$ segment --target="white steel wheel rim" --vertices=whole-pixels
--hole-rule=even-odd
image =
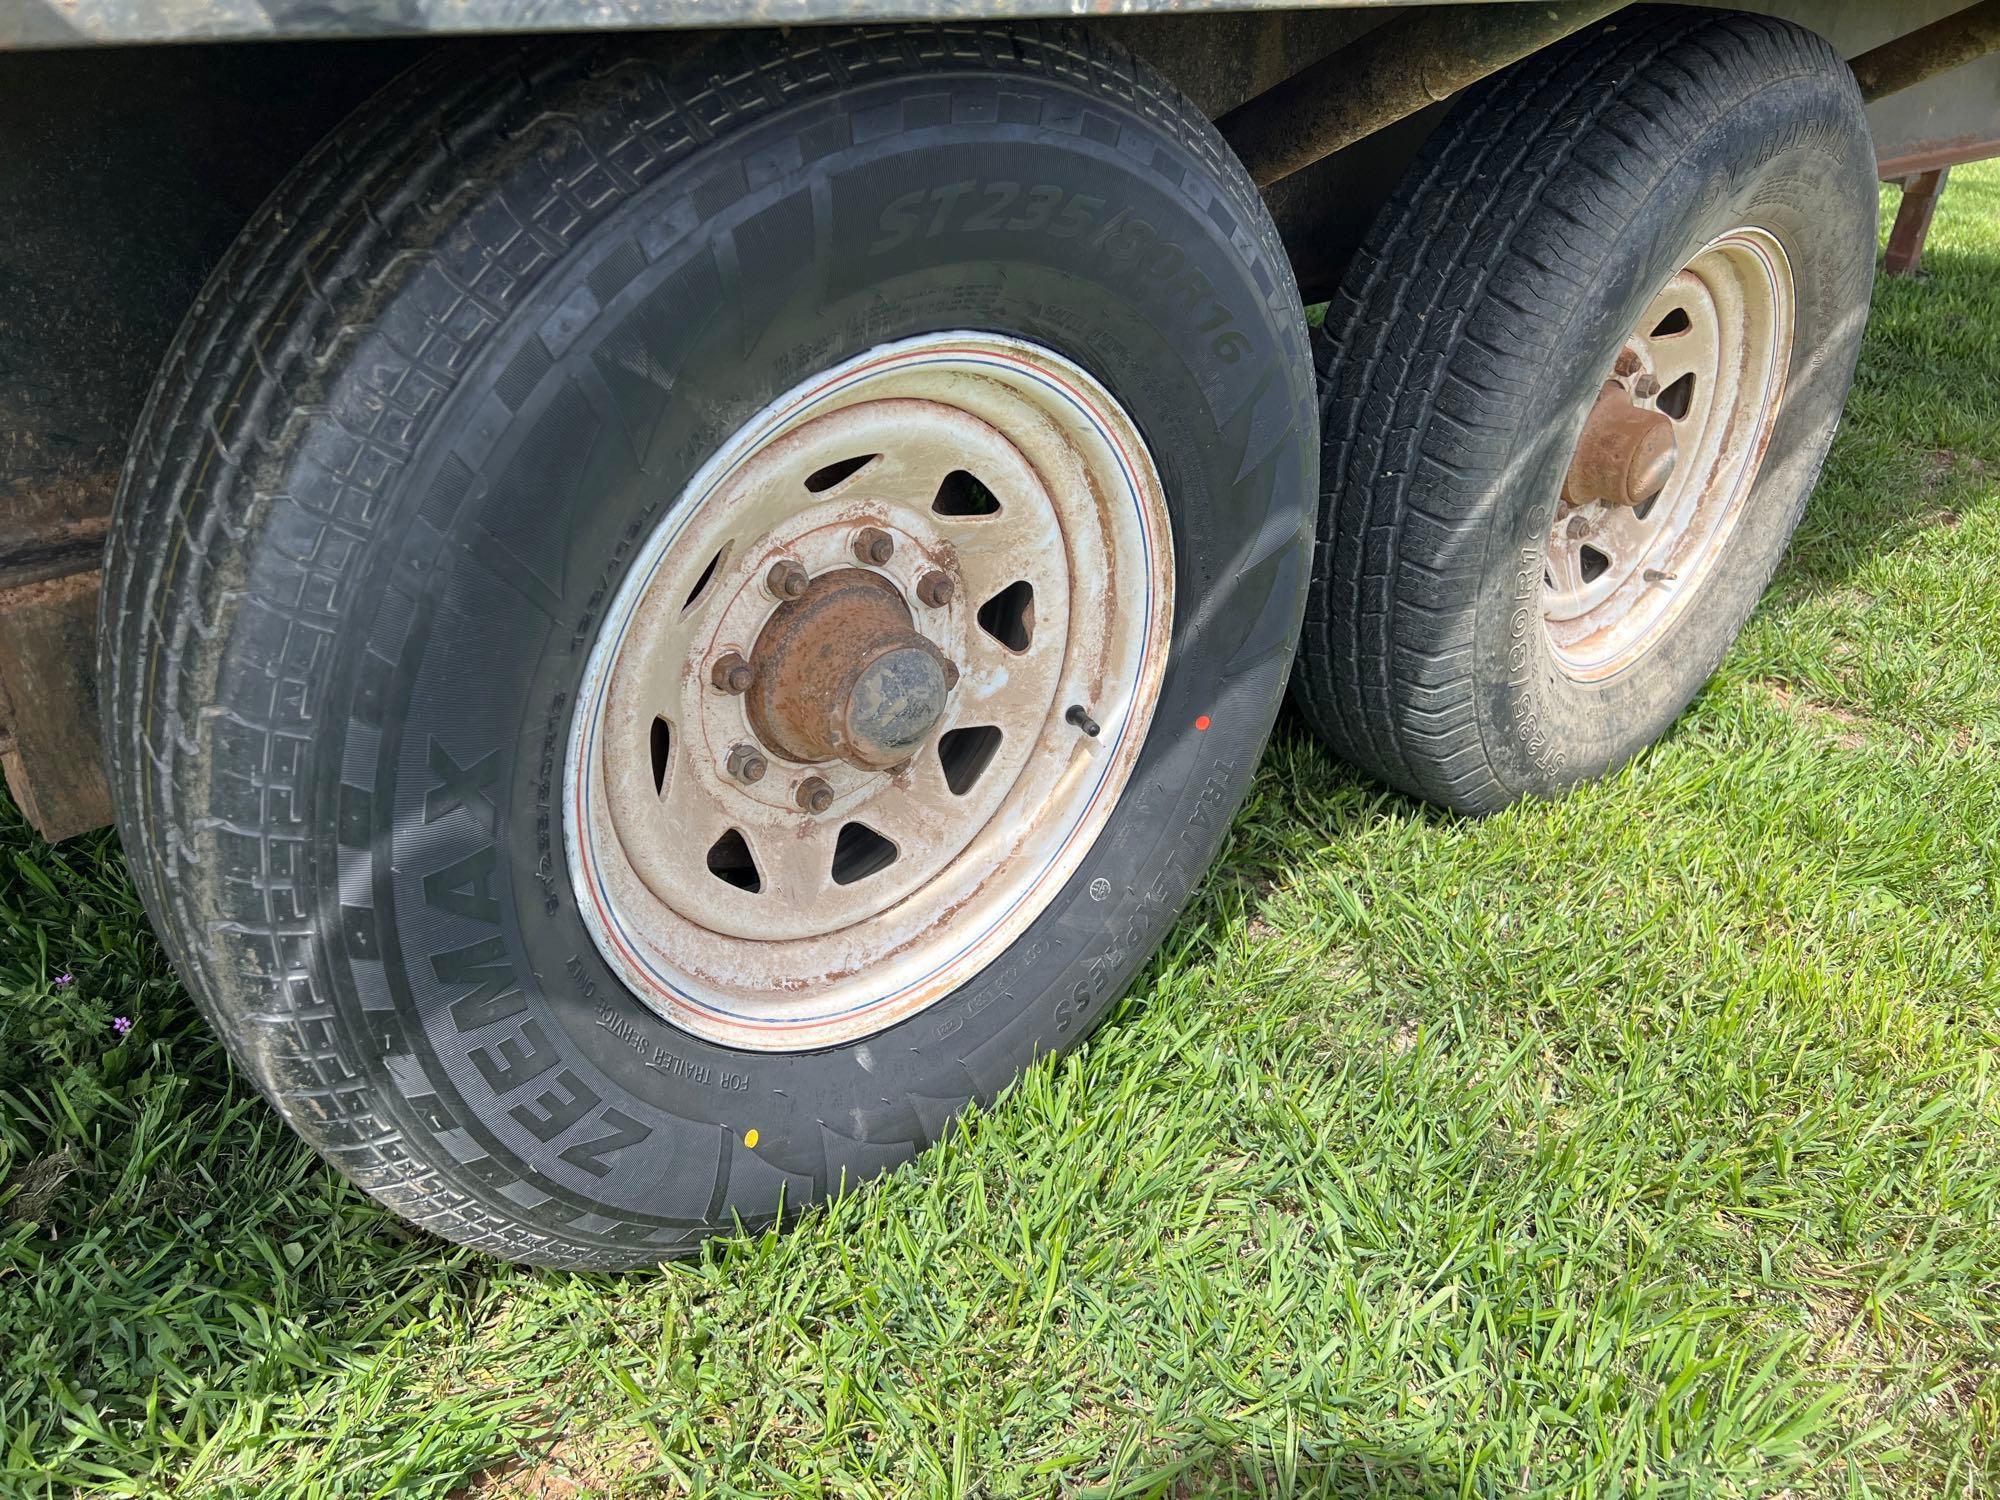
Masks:
[[[1710,241],[1658,292],[1625,342],[1602,392],[1669,422],[1676,456],[1669,481],[1649,504],[1622,504],[1571,492],[1582,457],[1573,464],[1544,550],[1544,628],[1559,664],[1572,679],[1601,682],[1630,668],[1667,634],[1707,577],[1741,520],[1783,400],[1793,341],[1795,293],[1789,258],[1773,234],[1743,226]]]
[[[880,347],[800,384],[751,420],[700,470],[645,544],[600,622],[578,694],[564,774],[565,842],[578,907],[603,958],[642,1001],[671,1023],[721,1044],[763,1051],[803,1051],[871,1035],[953,992],[1016,940],[1080,865],[1128,782],[1159,697],[1172,620],[1172,542],[1159,475],[1134,425],[1105,389],[1073,363],[1023,340],[952,332]],[[933,723],[935,681],[887,701],[870,680],[820,702],[879,638],[865,632],[779,628],[812,604],[898,599],[899,662],[937,661],[951,682]],[[905,762],[884,768],[874,730],[923,728]],[[802,570],[810,592],[788,602],[774,564]],[[724,658],[750,666],[753,689],[734,692]],[[833,755],[806,734],[839,736],[861,724]],[[886,558],[866,553],[863,531],[889,539]],[[938,576],[950,581],[949,600],[925,602]],[[779,679],[811,691],[772,696]],[[926,712],[896,716],[907,698]]]

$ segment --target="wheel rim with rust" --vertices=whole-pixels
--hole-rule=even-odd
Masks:
[[[571,884],[601,954],[641,1000],[677,1026],[726,1045],[770,1051],[807,1050],[870,1035],[949,995],[1017,940],[1078,867],[1127,784],[1159,695],[1172,617],[1171,539],[1159,476],[1129,417],[1091,376],[1045,349],[996,335],[950,333],[880,348],[805,382],[749,421],[697,475],[645,545],[600,623],[578,699],[563,779]]]
[[[1790,264],[1780,243],[1766,231],[1745,226],[1712,240],[1660,289],[1622,346],[1586,420],[1559,497],[1545,553],[1543,612],[1546,632],[1562,670],[1578,681],[1605,681],[1632,667],[1667,634],[1722,554],[1741,519],[1782,401],[1793,338],[1794,292]]]

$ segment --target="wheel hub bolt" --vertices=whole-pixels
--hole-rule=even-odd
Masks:
[[[811,776],[799,783],[796,792],[796,803],[802,810],[815,814],[822,814],[829,810],[834,800],[834,793],[830,784],[821,777]]]
[[[715,688],[728,694],[744,694],[754,684],[755,672],[749,662],[736,652],[729,652],[716,659],[711,672],[711,681]]]
[[[762,779],[768,768],[766,758],[751,745],[740,744],[732,748],[727,759],[726,768],[730,777],[747,784],[754,783]]]
[[[919,600],[928,607],[941,608],[949,604],[954,594],[953,580],[946,574],[935,570],[926,573],[919,581],[916,590]]]
[[[783,600],[797,599],[805,593],[809,585],[809,578],[804,568],[796,561],[789,559],[782,559],[772,564],[766,575],[767,588],[776,597]]]
[[[882,566],[889,561],[894,551],[894,540],[883,530],[873,527],[865,527],[857,533],[853,542],[854,555],[863,565]]]

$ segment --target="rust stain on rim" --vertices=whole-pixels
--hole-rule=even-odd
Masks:
[[[1752,494],[1784,397],[1793,346],[1795,295],[1789,259],[1774,235],[1745,225],[1706,244],[1656,295],[1622,345],[1586,422],[1559,496],[1544,552],[1543,620],[1557,664],[1574,680],[1600,683],[1630,669],[1666,636],[1691,602],[1733,536]]]
[[[601,952],[643,1001],[677,1026],[728,1045],[771,1051],[807,1050],[874,1033],[954,992],[1023,933],[1087,854],[1136,764],[1158,695],[1172,624],[1171,538],[1158,473],[1128,416],[1085,372],[1042,348],[1004,337],[953,333],[884,347],[803,384],[750,424],[707,467],[646,546],[604,620],[579,697],[566,767],[565,840],[580,906]],[[716,761],[746,743],[773,755],[770,773],[751,784],[716,775]],[[739,696],[713,686],[713,663],[731,652],[752,666],[753,685]],[[1081,701],[1104,726],[1101,739],[1082,735],[1063,715]],[[787,561],[809,580],[793,599],[768,584]],[[915,754],[886,766],[899,735],[919,740]]]

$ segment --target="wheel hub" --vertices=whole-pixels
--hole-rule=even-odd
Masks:
[[[1623,506],[1637,506],[1658,497],[1670,481],[1679,457],[1673,421],[1657,409],[1639,406],[1626,386],[1615,380],[1605,383],[1587,420],[1562,492],[1565,503],[1577,507],[1594,501]]]
[[[665,1019],[721,1045],[777,1051],[809,1050],[871,1033],[954,993],[1025,932],[1086,857],[1135,768],[1161,686],[1173,616],[1172,542],[1163,487],[1138,430],[1088,373],[1033,345],[992,335],[953,332],[881,347],[802,383],[741,429],[662,513],[604,614],[579,693],[565,778],[565,837],[579,912],[620,980]]]
[[[905,762],[927,740],[945,714],[948,694],[960,678],[959,669],[936,645],[913,629],[911,611],[893,582],[865,568],[841,568],[814,578],[799,597],[779,605],[758,637],[750,659],[755,681],[748,702],[750,719],[761,741],[783,758],[806,765],[838,760],[864,770],[885,770]]]
[[[1705,245],[1655,296],[1623,343],[1585,421],[1556,503],[1544,555],[1543,624],[1557,661],[1575,681],[1603,681],[1628,669],[1665,636],[1726,546],[1747,501],[1784,394],[1793,331],[1793,281],[1784,249],[1768,231],[1744,226]]]

